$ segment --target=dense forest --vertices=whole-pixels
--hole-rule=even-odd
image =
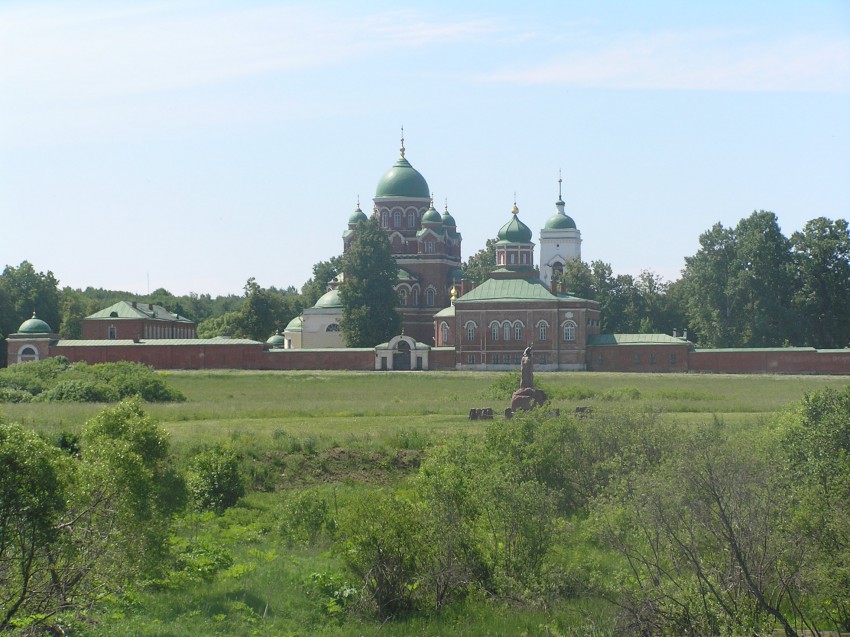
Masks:
[[[694,255],[686,257],[681,279],[669,283],[648,268],[637,275],[614,273],[610,264],[600,261],[567,263],[560,285],[568,293],[601,302],[603,333],[665,333],[687,329],[689,338],[702,347],[760,347],[811,346],[821,348],[842,348],[850,345],[850,235],[846,219],[814,218],[789,237],[783,236],[775,213],[757,210],[730,229],[718,223],[699,237],[700,248]],[[66,338],[80,338],[82,318],[123,299],[161,305],[198,323],[198,337],[225,335],[265,340],[311,305],[327,290],[327,283],[343,270],[341,256],[314,264],[312,277],[299,289],[261,286],[253,277],[247,280],[242,293],[216,297],[198,292],[178,297],[161,288],[147,295],[89,287],[84,290],[61,286],[53,272],[38,272],[33,264],[7,265],[0,277],[0,337],[13,332],[34,312]],[[484,281],[495,266],[493,239],[463,264],[467,277],[475,284]],[[0,353],[5,358],[5,345]]]

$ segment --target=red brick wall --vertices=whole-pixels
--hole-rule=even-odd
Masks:
[[[288,369],[334,369],[373,370],[375,356],[373,350],[281,350],[271,351],[265,350],[263,345],[233,344],[201,345],[130,345],[112,346],[105,344],[96,346],[66,346],[50,348],[50,356],[63,355],[73,362],[84,360],[90,364],[123,360],[143,363],[159,369],[252,369],[265,370]]]
[[[589,371],[644,372],[656,373],[667,372],[687,372],[689,367],[689,358],[688,345],[684,343],[680,345],[626,345],[592,346],[588,347],[587,366]]]
[[[710,350],[699,350],[691,353],[689,357],[689,370],[695,372],[718,373],[787,373],[850,374],[850,350],[829,350],[819,351],[812,349],[798,349],[790,348],[786,350],[738,350],[734,351]]]

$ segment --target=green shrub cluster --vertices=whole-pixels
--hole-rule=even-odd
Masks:
[[[127,362],[104,363],[89,365],[84,362],[69,364],[66,358],[60,356],[33,362],[16,364],[0,371],[0,402],[114,402],[137,395],[147,402],[165,402],[186,400],[183,394],[166,383],[162,374],[143,364]]]

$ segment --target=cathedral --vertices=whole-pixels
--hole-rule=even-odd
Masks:
[[[403,136],[399,157],[378,182],[373,201],[373,216],[387,234],[393,255],[399,267],[396,288],[403,335],[410,346],[455,348],[457,369],[504,369],[517,365],[525,348],[534,345],[535,362],[543,369],[585,369],[587,338],[599,332],[599,305],[595,302],[571,296],[558,289],[563,266],[570,259],[580,259],[581,236],[573,219],[567,215],[560,188],[555,212],[540,231],[540,266],[537,270],[532,232],[519,218],[519,211],[515,203],[509,220],[498,232],[495,269],[490,279],[474,289],[463,279],[461,237],[456,222],[446,206],[442,214],[436,210],[428,183],[406,158]],[[327,294],[288,325],[282,336],[276,336],[273,345],[291,349],[344,347],[338,327],[342,309],[336,289],[338,281],[332,281]],[[358,203],[343,234],[344,252],[354,241],[357,223],[368,218]]]

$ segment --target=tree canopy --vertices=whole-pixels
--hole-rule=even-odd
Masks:
[[[398,299],[395,290],[398,274],[398,267],[391,253],[391,246],[385,233],[372,218],[358,223],[355,229],[355,238],[343,257],[342,266],[344,277],[339,289],[340,300],[343,307],[340,327],[347,347],[369,347],[382,343],[398,333],[401,319],[396,309]]]

